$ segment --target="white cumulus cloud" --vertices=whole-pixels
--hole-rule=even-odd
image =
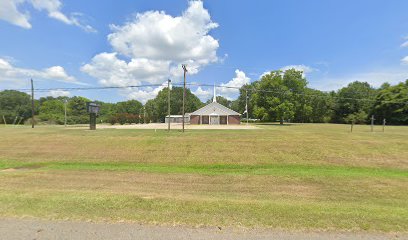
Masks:
[[[68,75],[63,67],[59,66],[52,66],[54,67],[47,68],[42,71],[37,71],[37,73],[36,75],[42,78],[47,79],[53,79],[66,82],[75,83],[76,81],[77,80],[73,77]]]
[[[157,84],[163,82],[164,79],[169,76],[169,61],[153,60],[145,58],[137,58],[133,59],[129,62],[122,60],[117,57],[117,53],[101,53],[92,58],[91,62],[81,67],[82,71],[99,80],[100,84],[107,86],[121,86],[119,87],[134,85],[139,85],[146,82],[152,84]]]
[[[27,12],[23,12],[19,11],[18,6],[24,2],[26,1],[24,0],[4,0],[0,1],[0,19],[7,21],[15,25],[28,29],[32,27],[29,21],[30,16]]]
[[[407,36],[404,38],[405,42],[401,44],[401,47],[408,47],[408,36]]]
[[[216,61],[217,59],[216,51],[219,46],[218,41],[208,34],[210,30],[215,28],[219,25],[212,22],[209,13],[203,6],[203,2],[199,1],[191,1],[187,10],[181,16],[175,17],[168,15],[162,11],[151,11],[137,14],[134,20],[121,26],[112,25],[113,33],[108,35],[108,40],[116,52],[134,58],[145,58],[157,60],[166,60],[174,62],[182,62],[191,61],[201,65]]]
[[[58,97],[63,96],[61,97],[66,97],[70,96],[70,92],[69,91],[61,90],[51,90],[49,93],[50,96],[54,97]]]
[[[236,68],[235,72],[235,76],[231,80],[226,83],[222,83],[218,84],[218,88],[216,85],[216,94],[217,96],[221,96],[229,100],[232,100],[238,97],[239,93],[239,88],[247,84],[250,84],[251,79],[250,78],[246,76],[245,72],[242,71]],[[213,97],[214,92],[214,88],[212,87],[207,87],[203,89],[200,85],[196,90],[191,92],[194,94],[198,97],[203,101],[205,101]]]
[[[203,101],[207,100],[208,99],[213,96],[212,95],[213,93],[211,91],[202,89],[203,88],[199,87],[194,91],[192,91],[193,94],[197,96],[197,97]]]
[[[39,11],[46,11],[49,17],[57,20],[69,25],[77,26],[89,32],[97,32],[94,28],[89,25],[85,24],[81,22],[82,14],[80,13],[73,13],[68,16],[61,12],[62,4],[61,0],[0,0],[0,19],[4,20],[15,25],[28,29],[32,28],[30,21],[30,15],[28,10],[21,10],[24,3],[28,3],[35,9]]]
[[[24,68],[20,68],[13,66],[7,59],[0,58],[0,81],[13,81],[15,82],[27,80],[29,78],[33,78],[45,80],[52,80],[70,83],[79,84],[83,84],[78,81],[73,77],[68,75],[63,67],[59,66],[55,66],[43,69],[44,70],[39,70]]]
[[[402,64],[408,65],[408,56],[405,57],[401,60]]]
[[[161,90],[167,87],[167,82],[164,82],[160,85],[155,87],[135,88],[128,88],[121,90],[121,94],[126,96],[129,99],[135,99],[145,104],[149,99],[153,99]]]
[[[236,69],[235,72],[235,77],[228,82],[227,83],[223,83],[219,86],[223,86],[221,88],[217,89],[217,92],[222,96],[230,100],[236,97],[239,93],[239,88],[247,84],[249,84],[251,79],[248,77],[246,75],[242,70]]]
[[[213,22],[209,13],[204,7],[202,1],[190,1],[187,9],[179,16],[171,16],[162,11],[150,11],[136,14],[132,20],[122,25],[111,25],[112,32],[107,38],[113,49],[113,53],[100,53],[93,57],[91,62],[81,67],[82,71],[99,80],[100,84],[107,86],[123,86],[145,84],[159,84],[171,78],[174,83],[180,81],[183,74],[181,64],[187,64],[188,74],[196,74],[207,65],[218,61],[217,52],[219,45],[218,41],[209,34],[212,29],[216,28],[218,24]],[[154,97],[157,92],[156,88],[140,90],[124,91],[128,97],[145,99]]]

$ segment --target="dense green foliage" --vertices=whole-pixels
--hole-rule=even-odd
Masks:
[[[221,96],[217,96],[216,99],[217,103],[221,103],[220,104],[229,108],[234,108],[233,103],[235,102],[230,100],[229,100]],[[213,102],[213,98],[206,100],[206,104],[208,104],[212,102]]]
[[[362,122],[368,118],[368,114],[372,111],[374,96],[375,98],[376,91],[368,83],[356,82],[351,83],[346,87],[339,90],[336,96],[337,97],[336,104],[334,110],[334,115],[333,121],[342,123],[345,122],[349,115],[356,116],[360,116],[355,121]]]
[[[280,71],[273,71],[263,76],[260,81],[256,82],[255,87],[255,92],[253,97],[254,107],[254,114],[263,121],[272,121],[279,120],[282,124],[284,119],[292,120],[302,117],[297,113],[302,111],[298,108],[303,108],[304,99],[301,97],[305,90],[307,82],[302,76],[302,73],[292,69],[283,73]],[[265,89],[268,89],[268,92],[264,92]]]
[[[246,96],[248,96],[248,118],[268,122],[278,121],[282,123],[291,122],[319,123],[323,122],[340,123],[368,123],[373,114],[377,123],[381,124],[385,118],[387,123],[397,125],[408,124],[408,81],[392,86],[386,82],[377,90],[365,82],[353,82],[335,92],[325,92],[307,87],[308,83],[302,72],[291,69],[284,71],[273,71],[264,75],[260,79],[240,88],[238,98],[233,101],[217,95],[217,102],[240,113],[244,113],[246,108]],[[144,105],[135,99],[116,103],[108,103],[95,101],[101,106],[97,122],[108,122],[115,124],[154,122],[163,122],[168,112],[168,88],[163,88],[155,98],[150,100]],[[64,124],[64,102],[67,101],[67,124],[81,124],[89,122],[89,116],[86,110],[86,103],[92,100],[79,96],[72,97],[43,97],[35,101],[36,120],[43,122],[60,124]],[[31,106],[30,95],[25,93],[11,90],[0,91],[0,122],[4,123],[3,116],[7,123],[14,124],[23,123],[31,117]],[[182,115],[182,105],[183,87],[173,87],[171,91],[171,115]],[[186,92],[185,113],[193,112],[204,105],[188,88]],[[209,99],[206,103],[210,103],[213,99]]]
[[[142,103],[136,100],[127,100],[129,101],[119,102],[115,104],[111,103],[107,103],[99,102],[98,103],[101,107],[100,114],[99,112],[99,117],[102,122],[108,122],[112,124],[121,123],[119,124],[132,123],[139,123],[143,122],[143,117],[144,111]]]
[[[11,90],[0,91],[0,121],[3,122],[3,116],[5,120],[8,124],[20,122],[19,121],[28,119],[31,115],[31,99],[30,95],[22,92]]]
[[[39,112],[39,116],[40,120],[45,121],[49,121],[53,123],[62,124],[64,123],[64,100],[58,99],[50,99],[48,100],[43,102],[40,106]]]
[[[307,82],[300,71],[291,69],[284,72],[280,71],[273,71],[268,74],[263,75],[260,80],[253,82],[249,85],[243,86],[240,90],[240,95],[232,105],[238,109],[233,109],[241,113],[245,111],[245,97],[247,92],[249,97],[248,108],[250,118],[257,118],[262,121],[299,122],[317,122],[348,123],[352,122],[359,123],[368,123],[372,115],[374,115],[377,123],[382,123],[385,118],[388,124],[408,124],[408,80],[404,83],[393,86],[385,84],[379,89],[374,88],[365,82],[353,82],[335,92],[324,92],[307,87]]]
[[[373,115],[377,116],[377,120],[380,119],[386,118],[388,122],[395,124],[408,124],[408,80],[406,80],[405,83],[401,83],[397,85],[393,86],[389,86],[389,83],[382,86],[375,98],[374,109]]]
[[[67,120],[68,124],[84,123],[88,123],[89,121],[89,114],[87,113],[86,104],[87,102],[91,102],[92,101],[88,99],[83,97],[75,96],[71,98],[70,98],[67,105],[67,112],[70,117]]]
[[[146,122],[164,122],[165,117],[168,113],[168,88],[163,88],[154,99],[147,101],[145,106],[146,112]],[[171,115],[182,115],[182,107],[183,87],[173,87],[170,91],[171,98],[170,102],[171,104]],[[190,113],[194,111],[203,106],[203,104],[198,97],[191,93],[190,89],[186,89],[185,108],[185,113]]]

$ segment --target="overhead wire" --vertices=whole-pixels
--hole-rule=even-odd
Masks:
[[[90,87],[78,87],[46,88],[35,88],[33,92],[65,91],[76,91],[97,90],[120,89],[144,88],[149,87],[158,87],[162,86],[165,87],[163,83],[161,84],[146,84],[138,85],[116,86],[112,86]],[[373,102],[377,101],[376,99],[344,97],[323,95],[317,94],[299,93],[292,90],[276,89],[257,89],[253,87],[244,87],[243,89],[248,91],[257,92],[269,93],[284,94],[292,94],[300,96],[309,97],[324,98],[328,98],[348,100],[364,101]],[[189,86],[206,87],[212,87],[239,90],[243,87],[237,87],[225,85],[215,85],[200,83],[185,83]],[[24,92],[31,92],[31,89],[25,88],[19,89],[6,89],[8,90],[12,90]],[[393,101],[380,101],[386,103],[396,103],[401,104],[401,102]],[[174,83],[172,85],[177,86],[181,86],[184,84],[178,83]],[[329,94],[333,91],[320,91],[326,94]],[[366,92],[354,92],[357,93],[368,93]]]

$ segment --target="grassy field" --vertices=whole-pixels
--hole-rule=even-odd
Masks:
[[[381,127],[371,134],[369,126],[356,126],[353,133],[349,133],[349,125],[306,124],[302,125],[260,125],[258,130],[190,130],[183,134],[179,131],[167,132],[163,130],[121,130],[107,129],[92,131],[59,127],[18,128],[0,127],[0,216],[11,217],[30,216],[43,218],[109,221],[132,221],[142,223],[199,226],[234,226],[307,230],[359,230],[393,232],[408,232],[408,127],[388,127],[383,134]]]

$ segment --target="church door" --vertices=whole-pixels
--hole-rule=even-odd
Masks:
[[[219,123],[219,116],[210,116],[211,125],[218,125]]]

